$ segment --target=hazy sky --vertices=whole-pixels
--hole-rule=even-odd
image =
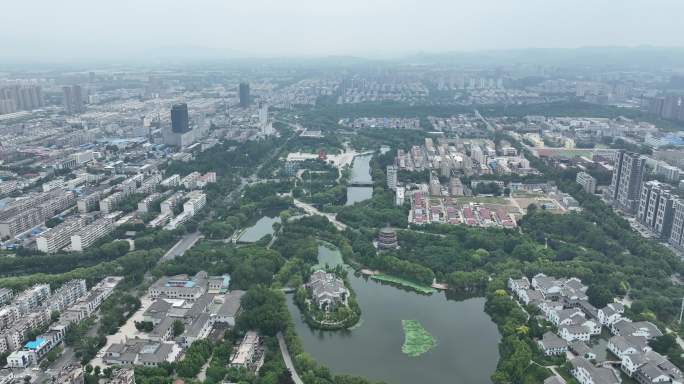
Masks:
[[[15,0],[3,0],[0,9],[0,60],[56,60],[92,58],[126,58],[130,56],[164,54],[176,47],[195,47],[212,50],[222,55],[259,56],[389,55],[420,52],[530,48],[569,48],[585,46],[630,46],[639,45],[684,46],[684,0],[354,0]]]

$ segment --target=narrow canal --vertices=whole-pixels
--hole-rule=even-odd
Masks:
[[[352,166],[351,183],[372,183],[372,180],[370,170],[370,162],[373,155],[366,155],[362,156],[358,156],[354,158]],[[352,205],[357,202],[363,201],[372,197],[373,188],[369,186],[349,186],[347,189],[347,200],[346,205]]]

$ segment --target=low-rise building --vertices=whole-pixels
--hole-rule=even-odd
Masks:
[[[214,323],[224,323],[231,327],[235,327],[235,322],[241,311],[241,299],[244,295],[246,291],[235,290],[222,296],[223,301],[218,309],[212,318]]]
[[[621,359],[625,356],[631,354],[643,353],[651,350],[645,337],[641,336],[634,336],[628,335],[626,336],[614,336],[609,339],[607,345],[607,349],[613,353],[616,356]]]
[[[165,362],[174,362],[176,357],[173,351],[173,344],[140,339],[129,339],[121,343],[114,343],[106,350],[103,359],[106,364],[113,365],[130,366],[134,365],[155,366]]]
[[[546,332],[541,339],[537,341],[538,344],[543,353],[548,356],[565,354],[568,349],[568,342],[558,336],[552,332]]]
[[[328,273],[323,270],[318,270],[313,272],[306,286],[311,296],[312,301],[319,309],[326,310],[332,310],[338,305],[346,305],[347,299],[349,292],[346,288],[343,280],[332,273]]]
[[[610,326],[611,333],[614,335],[623,336],[642,336],[650,339],[658,337],[663,335],[656,325],[647,321],[633,322],[626,318],[622,318]]]
[[[665,357],[654,351],[641,352],[643,353],[627,354],[622,357],[621,366],[622,371],[642,384],[663,383],[682,383],[684,379],[681,371]]]
[[[206,292],[207,288],[207,280],[208,276],[206,272],[201,271],[191,278],[187,275],[179,275],[168,277],[162,277],[150,286],[148,290],[149,294],[152,299],[162,298],[196,300]]]
[[[581,185],[584,191],[591,194],[594,194],[596,190],[596,186],[597,182],[595,178],[589,174],[585,172],[578,172],[576,176],[576,182]]]
[[[621,319],[624,312],[624,306],[619,303],[609,303],[605,307],[598,310],[598,319],[601,324],[605,326],[609,326]]]
[[[620,380],[610,368],[597,367],[583,357],[577,357],[569,361],[572,367],[571,369],[571,373],[580,384],[619,384]]]
[[[113,370],[111,377],[107,383],[108,384],[135,384],[135,377],[133,369],[121,368],[117,368]]]
[[[234,367],[245,368],[252,372],[257,373],[263,364],[264,360],[264,351],[262,338],[254,331],[248,331],[238,347],[236,348],[234,353],[231,358],[230,366]]]
[[[565,325],[558,328],[561,337],[565,340],[569,342],[578,341],[589,341],[590,339],[591,333],[589,328],[583,325]]]

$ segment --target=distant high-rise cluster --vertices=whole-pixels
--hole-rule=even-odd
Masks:
[[[182,133],[189,132],[190,130],[187,104],[183,103],[173,105],[171,111],[171,120],[172,132],[177,133]]]
[[[12,86],[0,87],[0,114],[4,114],[13,113],[22,110],[30,110],[40,108],[44,105],[42,89],[39,85],[13,85]]]
[[[85,110],[84,102],[83,101],[82,88],[78,85],[71,86],[66,86],[62,88],[63,92],[63,103],[66,114],[76,114],[83,113]]]
[[[250,87],[248,83],[240,83],[239,86],[239,102],[241,107],[246,107],[250,105]]]
[[[665,119],[684,121],[684,98],[678,95],[666,95],[668,96],[658,97],[651,99],[648,106],[649,108],[649,113],[657,115]]]

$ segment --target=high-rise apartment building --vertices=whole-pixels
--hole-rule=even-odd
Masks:
[[[387,185],[389,189],[394,190],[396,189],[398,181],[398,171],[397,167],[393,165],[389,165],[386,170],[387,176]]]
[[[13,113],[20,110],[31,110],[43,107],[44,105],[44,101],[41,87],[37,85],[13,85],[0,88],[0,114]]]
[[[82,113],[85,111],[83,99],[82,90],[79,85],[74,85],[72,86],[66,86],[62,88],[63,92],[63,104],[66,114],[75,114]]]
[[[670,238],[671,234],[675,209],[675,196],[670,193],[668,186],[657,181],[649,181],[642,184],[637,215],[637,220],[656,234],[665,239]]]
[[[615,165],[612,180],[608,193],[610,198],[617,207],[631,213],[637,211],[640,194],[640,189],[643,177],[645,162],[645,158],[639,154],[620,151],[616,154]]]
[[[680,249],[684,249],[684,200],[676,199],[673,204],[673,208],[674,212],[673,216],[672,227],[669,242],[675,247]]]
[[[665,177],[669,181],[679,181],[680,177],[681,171],[678,167],[672,166],[665,162],[661,161],[656,164],[655,171],[657,175]]]
[[[242,108],[249,106],[250,102],[250,87],[248,83],[240,83],[239,86],[239,103]]]
[[[188,112],[187,104],[183,103],[173,105],[171,111],[171,122],[172,132],[177,133],[182,133],[189,132],[190,130]]]

